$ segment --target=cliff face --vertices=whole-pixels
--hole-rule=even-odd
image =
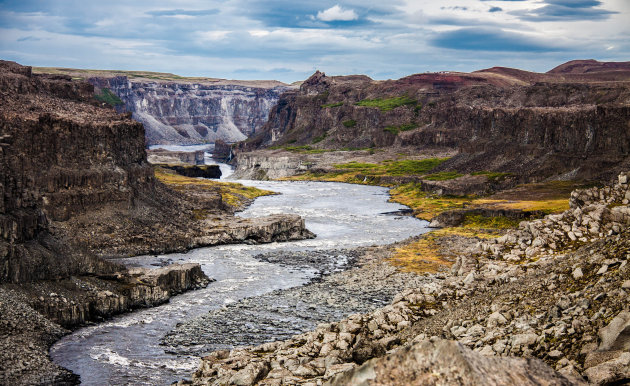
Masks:
[[[210,143],[220,140],[231,142],[244,140],[262,127],[266,121],[269,111],[277,101],[280,94],[288,88],[278,82],[271,83],[267,82],[259,84],[242,82],[231,84],[225,81],[195,83],[191,82],[160,81],[145,79],[134,79],[123,76],[113,77],[90,77],[88,81],[99,89],[108,88],[124,102],[124,110],[132,112],[134,118],[145,125],[147,144],[185,144]]]
[[[447,73],[419,74],[393,81],[376,81],[364,76],[328,77],[318,71],[298,89],[284,93],[270,113],[269,121],[257,135],[238,146],[241,151],[281,145],[304,145],[325,149],[408,146],[424,149],[456,149],[460,154],[444,165],[441,169],[474,170],[492,170],[531,175],[541,178],[567,173],[574,177],[592,177],[602,173],[603,169],[626,162],[630,149],[630,66],[626,63],[603,63],[587,61],[559,67],[545,74],[541,74],[499,67],[472,73]],[[609,178],[624,167],[620,167],[600,177]]]
[[[87,83],[71,82],[67,76],[33,76],[28,68],[10,62],[0,62],[0,106],[0,148],[0,282],[9,281],[17,282],[104,270],[108,264],[71,249],[63,242],[52,237],[51,222],[62,221],[104,205],[122,208],[129,208],[140,191],[152,183],[152,170],[145,160],[142,125],[131,120],[128,115],[119,115],[108,109],[103,109],[92,104],[93,88]]]

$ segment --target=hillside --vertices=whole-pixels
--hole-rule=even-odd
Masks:
[[[594,178],[604,180],[612,177],[628,163],[630,140],[627,124],[630,118],[630,70],[626,63],[589,63],[588,69],[576,70],[575,64],[564,65],[544,74],[499,67],[468,73],[449,72],[412,75],[398,80],[376,81],[364,76],[327,76],[319,71],[302,84],[299,89],[286,92],[271,111],[268,122],[258,134],[238,146],[241,152],[265,148],[307,148],[313,151],[371,148],[411,148],[416,152],[453,150],[458,153],[439,170],[464,172],[482,170],[518,174],[524,181],[539,180],[569,173],[574,178]]]

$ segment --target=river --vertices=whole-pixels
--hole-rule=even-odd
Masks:
[[[389,198],[386,188],[370,186],[320,182],[238,181],[243,184],[282,193],[278,195],[260,197],[248,208],[237,215],[244,217],[253,217],[279,213],[297,213],[305,218],[307,228],[318,235],[315,239],[292,242],[255,245],[229,245],[196,249],[187,253],[156,256],[144,256],[124,259],[128,265],[149,266],[166,262],[199,262],[205,273],[216,280],[206,288],[174,297],[167,304],[122,315],[97,325],[81,328],[57,342],[50,351],[53,361],[79,374],[84,385],[152,385],[167,384],[190,376],[199,364],[199,357],[165,352],[165,347],[159,344],[161,339],[178,324],[244,298],[268,293],[275,290],[304,285],[317,273],[309,268],[298,269],[262,261],[253,257],[258,254],[276,251],[324,250],[393,243],[427,231],[427,223],[411,217],[386,214],[405,208],[398,204],[387,202]]]

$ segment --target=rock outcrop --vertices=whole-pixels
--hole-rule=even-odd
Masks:
[[[121,76],[111,77],[92,77],[87,80],[99,89],[109,89],[124,102],[119,108],[132,113],[134,118],[145,125],[147,144],[185,144],[212,143],[219,139],[230,143],[243,140],[259,130],[266,122],[269,111],[276,102],[280,94],[289,88],[280,82],[254,82],[217,80],[213,81],[196,81],[183,78],[178,81],[168,81]]]
[[[329,385],[334,386],[355,386],[368,384],[428,385],[529,385],[533,386],[542,385],[586,385],[586,382],[570,379],[556,372],[540,360],[510,357],[505,358],[487,357],[477,353],[454,341],[437,340],[435,341],[423,341],[397,351],[382,358],[373,359],[359,367],[335,377]]]
[[[536,181],[551,177],[599,179],[605,181],[629,165],[630,139],[627,128],[630,121],[630,70],[627,63],[603,63],[595,62],[580,70],[555,71],[540,74],[498,67],[471,73],[415,74],[398,80],[376,81],[364,76],[328,76],[318,72],[302,84],[299,90],[291,90],[283,94],[271,112],[267,124],[253,137],[237,146],[241,152],[273,146],[309,146],[314,149],[332,149],[403,146],[416,148],[420,151],[443,149],[456,150],[460,153],[437,169],[464,172],[487,170],[506,172],[521,176],[521,180]]]
[[[181,175],[189,177],[198,178],[209,178],[216,179],[220,178],[222,174],[220,169],[218,165],[178,165],[160,164],[156,164],[156,166],[172,170]]]

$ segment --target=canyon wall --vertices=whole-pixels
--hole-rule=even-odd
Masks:
[[[237,147],[240,152],[275,146],[307,146],[313,149],[332,149],[405,146],[415,147],[420,151],[430,149],[454,149],[460,154],[441,166],[442,170],[457,170],[465,172],[479,170],[493,170],[513,173],[535,179],[557,176],[609,179],[629,163],[630,147],[630,66],[626,63],[593,63],[580,67],[579,62],[542,74],[504,68],[494,68],[471,73],[441,73],[419,74],[396,80],[376,81],[364,76],[328,76],[318,71],[301,85],[300,89],[286,92],[271,111],[268,122],[259,133]]]
[[[2,61],[0,65],[0,139],[0,281],[20,282],[114,269],[113,265],[97,259],[79,249],[71,248],[61,239],[54,237],[50,224],[55,221],[65,221],[72,216],[88,212],[104,205],[122,209],[131,207],[140,190],[150,189],[153,179],[153,171],[146,161],[142,125],[130,119],[130,115],[120,115],[111,110],[98,107],[93,99],[93,87],[87,83],[70,81],[70,77],[33,75],[30,68]]]
[[[118,76],[109,77],[95,76],[87,79],[98,89],[109,89],[124,103],[117,109],[131,112],[136,120],[145,125],[147,144],[187,144],[210,143],[220,140],[231,143],[246,139],[262,127],[267,120],[268,114],[277,101],[281,93],[287,90],[288,86],[279,82],[267,81],[225,81],[221,80],[196,82],[184,80],[180,81],[168,81]]]

